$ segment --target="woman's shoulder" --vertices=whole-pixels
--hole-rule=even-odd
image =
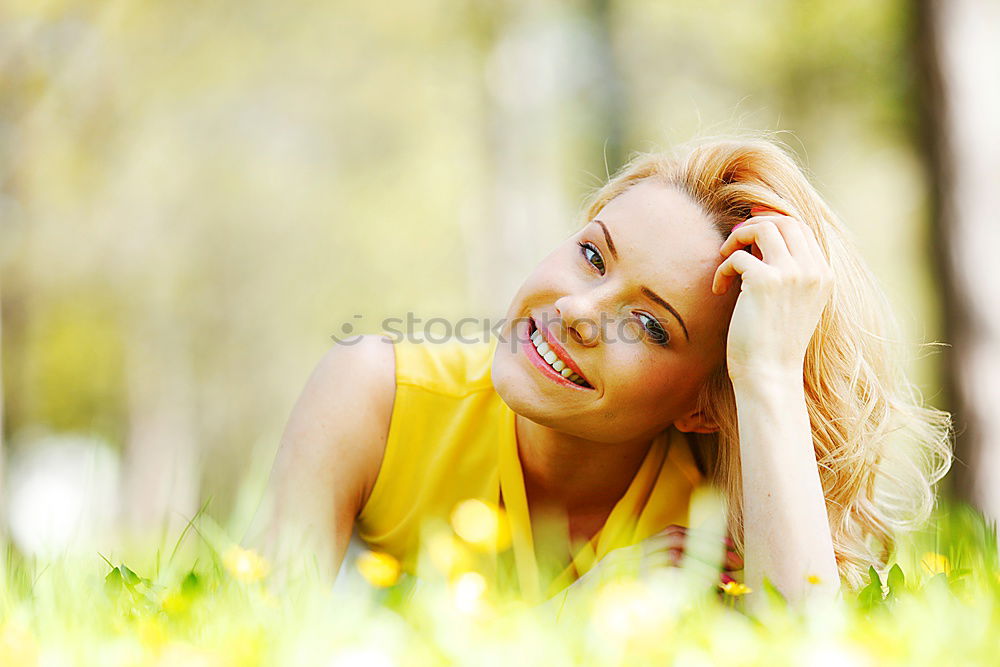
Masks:
[[[353,459],[351,466],[362,481],[361,504],[367,499],[382,466],[391,432],[406,434],[408,421],[416,413],[421,414],[420,422],[427,428],[434,413],[437,421],[448,422],[453,411],[467,412],[482,403],[467,404],[464,399],[472,394],[482,392],[484,401],[489,402],[493,390],[490,374],[494,344],[487,342],[467,342],[455,339],[441,340],[393,339],[384,335],[365,335],[334,345],[320,361],[309,383],[315,428],[331,428],[341,436],[337,455]]]
[[[342,387],[349,386],[356,390],[365,390],[367,399],[378,401],[391,401],[393,392],[395,372],[395,364],[392,342],[383,337],[374,335],[360,336],[350,342],[342,341],[328,350],[317,366],[315,373],[325,379],[331,387]]]
[[[309,382],[317,399],[319,411],[327,415],[338,416],[339,430],[348,429],[356,442],[371,442],[375,451],[384,446],[396,393],[395,372],[395,361],[391,342],[379,336],[360,336],[349,343],[342,342],[329,349],[317,365]]]

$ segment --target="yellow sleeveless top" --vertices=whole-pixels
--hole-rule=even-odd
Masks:
[[[372,548],[395,556],[406,572],[415,573],[423,523],[432,519],[446,522],[457,504],[469,498],[504,506],[511,537],[513,567],[520,592],[528,601],[539,601],[562,590],[612,549],[636,543],[674,524],[687,526],[690,495],[703,479],[684,436],[672,428],[654,441],[632,482],[594,538],[580,547],[567,567],[553,581],[541,581],[515,433],[515,415],[497,394],[490,378],[496,339],[490,342],[469,344],[456,341],[434,344],[405,341],[394,343],[396,392],[384,457],[372,491],[356,520],[358,535]]]

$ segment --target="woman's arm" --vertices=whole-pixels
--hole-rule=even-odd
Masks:
[[[395,364],[392,343],[377,336],[365,336],[353,345],[339,344],[328,351],[314,370],[293,409],[281,440],[263,501],[243,542],[259,550],[273,564],[278,583],[289,574],[288,567],[307,565],[314,555],[322,582],[332,584],[342,562],[353,528],[354,520],[369,496],[383,457],[395,393]]]
[[[750,219],[735,228],[720,250],[725,259],[717,271],[713,291],[722,295],[737,277],[741,278],[741,290],[731,321],[727,345],[727,365],[736,396],[743,488],[745,583],[758,592],[765,576],[794,604],[813,591],[834,595],[840,585],[823,490],[820,482],[804,391],[803,366],[807,349],[832,290],[833,274],[811,230],[797,219],[755,208]],[[818,577],[820,583],[810,584],[809,577]],[[759,595],[749,598],[752,604],[761,600]]]
[[[840,584],[823,491],[820,481],[802,383],[802,374],[801,370],[786,374],[757,372],[753,379],[734,382],[738,416],[743,487],[744,550],[744,583],[755,591],[762,591],[762,580],[765,576],[793,603],[804,599],[808,593],[821,590],[835,596]],[[759,602],[762,595],[748,597],[749,604]],[[811,576],[819,577],[819,584],[808,583]]]

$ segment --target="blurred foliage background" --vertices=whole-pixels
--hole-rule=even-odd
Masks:
[[[778,130],[849,227],[900,311],[908,343],[940,340],[940,300],[928,255],[929,205],[919,142],[915,63],[911,53],[912,7],[901,0],[768,0],[750,3],[634,0],[351,2],[5,0],[0,11],[0,311],[2,319],[3,434],[8,456],[8,492],[22,487],[35,449],[56,446],[70,476],[87,470],[92,484],[118,490],[95,515],[148,527],[164,516],[190,516],[211,496],[209,513],[223,518],[238,508],[244,476],[269,469],[288,412],[311,370],[346,322],[359,331],[377,331],[384,316],[501,317],[518,284],[555,243],[575,229],[580,202],[634,151],[660,148],[701,135],[748,129]],[[947,409],[937,355],[917,353],[912,369],[930,402]],[[55,521],[42,512],[33,524]]]

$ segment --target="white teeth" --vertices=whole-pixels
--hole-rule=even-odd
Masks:
[[[556,354],[544,340],[539,330],[536,329],[530,338],[538,353],[552,368],[562,376],[578,384],[583,384],[583,379],[577,374],[572,371]]]

